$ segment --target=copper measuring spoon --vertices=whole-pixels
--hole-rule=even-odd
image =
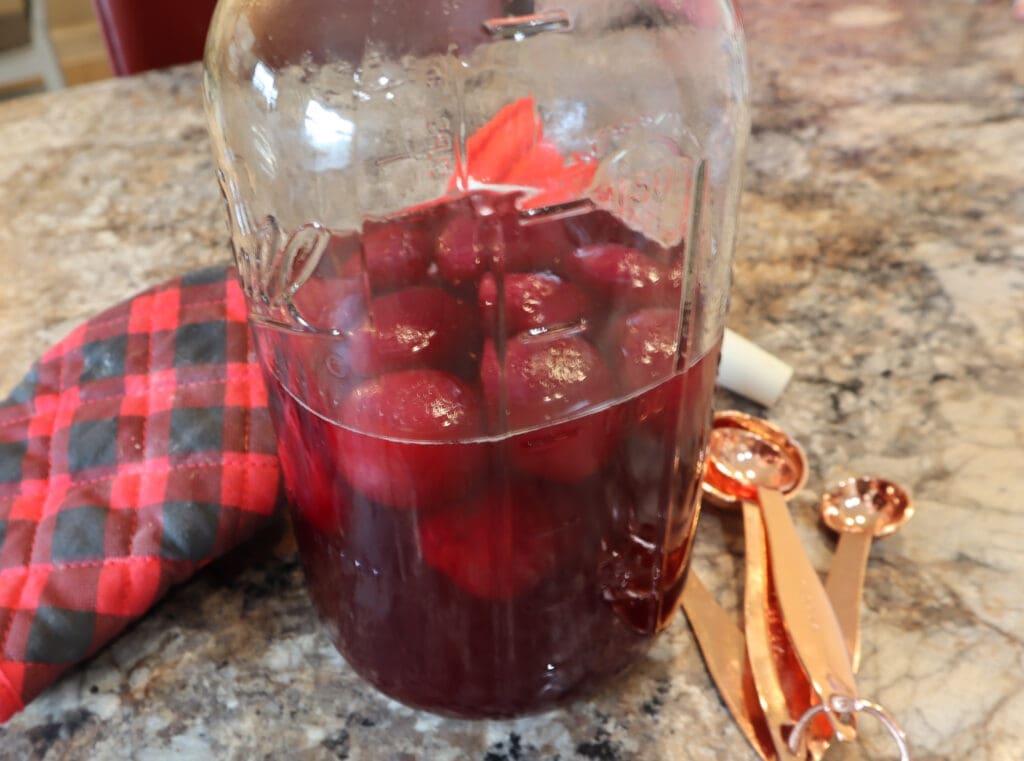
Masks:
[[[780,489],[796,490],[796,464],[806,461],[801,448],[777,427],[747,415],[728,413],[717,417],[710,437],[705,480],[724,493],[741,500],[745,527],[754,530],[747,533],[747,579],[757,584],[770,571],[775,586],[780,611],[793,648],[815,692],[826,709],[826,714],[838,740],[849,741],[856,739],[856,730],[839,712],[830,708],[834,697],[857,697],[857,686],[841,629],[821,582],[804,551]],[[748,649],[768,647],[762,630],[766,623],[764,596],[745,605],[745,612],[754,615],[747,622]],[[762,535],[768,562],[755,548]],[[751,658],[757,683],[759,670],[752,649]]]
[[[773,594],[768,545],[762,511],[756,502],[757,484],[773,487],[788,497],[796,494],[806,481],[806,459],[801,448],[780,429],[766,421],[736,412],[720,412],[715,417],[709,443],[703,486],[705,497],[716,506],[742,510],[745,542],[745,561],[743,618],[747,652],[753,680],[766,715],[774,745],[780,757],[792,757],[784,732],[810,704],[811,688],[798,664],[794,668],[791,645],[780,622],[781,617]]]
[[[692,567],[688,573],[681,597],[683,607],[710,674],[721,696],[747,740],[763,761],[776,761],[780,758],[775,739],[769,727],[771,723],[766,715],[753,680],[743,632],[700,580]],[[785,748],[786,758],[793,758]]]
[[[796,492],[804,480],[792,477],[796,471],[784,463],[804,462],[802,449],[775,426],[741,413],[719,413],[709,444],[705,480],[706,493],[722,495],[741,501],[746,525],[752,491],[760,510],[770,572],[769,583],[774,583],[779,609],[793,649],[820,702],[807,709],[793,727],[786,744],[791,753],[798,753],[804,744],[807,729],[818,714],[825,714],[837,739],[848,742],[857,736],[852,721],[854,713],[866,712],[879,718],[898,743],[901,761],[910,759],[906,736],[892,717],[880,706],[859,697],[850,655],[840,626],[825,589],[801,545],[780,487]],[[752,641],[748,632],[747,643],[756,680],[758,669],[751,651]]]
[[[860,619],[865,573],[872,540],[892,535],[913,516],[914,508],[909,495],[898,485],[882,479],[862,477],[845,479],[823,495],[820,505],[820,513],[824,524],[840,535],[835,553],[825,584],[826,591],[838,618],[851,658],[854,671],[859,668],[861,650]]]

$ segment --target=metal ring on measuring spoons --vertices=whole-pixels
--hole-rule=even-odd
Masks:
[[[841,715],[847,715],[855,713],[866,713],[875,717],[880,721],[895,741],[900,754],[899,761],[911,761],[909,745],[906,734],[889,712],[881,706],[868,700],[835,695],[828,707],[820,703],[808,709],[794,725],[788,740],[789,749],[796,754],[800,746],[804,732],[817,714],[831,711]]]

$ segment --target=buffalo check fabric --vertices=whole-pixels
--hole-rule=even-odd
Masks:
[[[148,609],[172,586],[247,538],[270,519],[278,500],[279,469],[265,386],[255,360],[243,294],[233,269],[218,267],[199,271],[156,287],[87,321],[45,354],[0,408],[0,724],[20,709],[67,668],[93,654]]]

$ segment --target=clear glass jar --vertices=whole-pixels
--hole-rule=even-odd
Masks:
[[[505,716],[536,710],[585,690],[636,659],[676,611],[695,529],[698,489],[727,300],[742,156],[749,125],[743,37],[727,0],[348,0],[220,0],[205,57],[208,113],[238,266],[267,380],[294,523],[312,598],[331,637],[353,668],[387,694],[414,706],[462,716]]]

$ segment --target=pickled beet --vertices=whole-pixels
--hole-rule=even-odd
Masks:
[[[377,297],[371,302],[370,313],[352,332],[347,342],[338,349],[356,374],[366,377],[399,370],[420,367],[446,368],[455,365],[462,356],[472,352],[476,341],[476,318],[471,307],[441,289],[427,286],[418,286]]]
[[[436,259],[439,271],[443,278],[450,283],[457,285],[476,282],[488,266],[488,258],[491,254],[488,241],[481,239],[480,227],[470,216],[456,216],[447,222],[439,235],[436,246]]]
[[[361,277],[323,277],[308,280],[291,296],[291,304],[301,319],[311,328],[322,331],[345,331],[355,326],[366,315],[366,306]]]
[[[540,328],[576,324],[588,317],[592,309],[591,300],[582,290],[553,274],[545,273],[511,273],[504,276],[504,325],[507,335]],[[495,278],[489,274],[483,277],[477,292],[484,326],[496,326],[498,299],[498,291]]]
[[[363,237],[363,248],[366,270],[373,291],[382,291],[417,284],[424,278],[430,265],[432,254],[432,243],[426,231],[417,225],[389,222],[366,225]]]
[[[512,215],[505,214],[498,217],[489,216],[483,222],[468,213],[450,218],[443,227],[438,237],[436,248],[436,260],[441,277],[449,284],[459,287],[476,285],[485,273],[494,270],[509,272],[532,270],[535,255],[541,254],[532,246],[533,238],[525,233]]]
[[[551,494],[519,485],[510,490],[493,489],[463,505],[447,510],[428,513],[419,523],[419,533],[424,561],[443,573],[462,589],[480,598],[500,600],[512,598],[534,586],[555,567],[559,554],[559,508],[544,497]]]
[[[337,429],[337,466],[350,485],[377,502],[401,509],[425,508],[445,503],[454,496],[466,493],[469,485],[480,473],[480,447],[456,443],[461,439],[473,438],[483,433],[483,415],[477,393],[457,378],[436,370],[409,370],[384,375],[357,387],[339,409],[341,427]],[[452,442],[442,448],[430,442]]]
[[[513,465],[522,472],[560,482],[573,483],[593,475],[613,452],[620,425],[617,414],[609,409],[576,415],[613,397],[611,376],[599,352],[586,340],[577,336],[540,340],[518,337],[507,341],[504,365],[505,384],[502,389],[500,361],[492,343],[485,345],[481,367],[481,382],[492,430],[530,430],[517,437],[510,454]]]
[[[677,360],[677,344],[676,339],[679,328],[679,316],[677,310],[666,308],[649,308],[635,311],[618,319],[610,329],[612,346],[609,351],[616,376],[623,391],[633,391],[662,380],[674,372]]]
[[[652,387],[651,391],[638,398],[628,418],[657,434],[671,434],[675,432],[680,410],[698,408],[705,400],[692,397],[693,390],[701,390],[709,383],[713,383],[717,368],[718,349],[712,350],[691,373],[701,373],[707,376],[706,382],[684,386],[677,380],[676,367],[686,365],[686,346],[677,348],[677,333],[679,329],[679,317],[676,309],[662,308],[648,308],[634,311],[615,320],[606,332],[607,352],[621,391],[627,393]],[[665,383],[666,376],[674,379]]]
[[[521,271],[551,272],[561,274],[563,260],[570,255],[576,247],[563,222],[547,222],[541,221],[523,225],[519,229],[519,241],[524,250],[529,267],[523,267]]]
[[[678,306],[681,286],[681,271],[660,262],[645,253],[617,244],[598,244],[578,247],[564,264],[568,276],[614,306],[636,307],[653,306]]]
[[[354,235],[332,235],[323,259],[328,271],[349,278],[360,278],[364,272],[373,292],[379,293],[419,284],[425,280],[433,256],[433,245],[425,223],[410,220],[406,224],[367,222],[364,228],[360,252],[359,238]]]

